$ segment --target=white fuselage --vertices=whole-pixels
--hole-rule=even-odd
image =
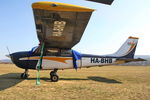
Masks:
[[[73,61],[72,57],[56,57],[46,56],[48,57],[43,57],[42,65],[42,69],[70,69],[74,68]],[[116,60],[116,58],[108,58],[92,57],[82,57],[81,60],[77,60],[76,63],[79,69],[80,68],[88,67],[97,66],[108,65],[115,64]],[[47,58],[49,59],[44,59]]]

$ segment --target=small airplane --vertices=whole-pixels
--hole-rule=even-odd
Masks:
[[[29,69],[38,70],[36,69],[45,70],[52,70],[50,73],[50,78],[52,82],[57,82],[59,79],[59,75],[58,77],[57,72],[58,70],[69,69],[88,68],[89,67],[109,65],[127,63],[127,62],[136,61],[141,61],[144,59],[134,59],[134,55],[137,45],[138,41],[138,37],[129,37],[117,52],[113,54],[105,55],[100,55],[82,54],[76,51],[71,49],[71,48],[79,42],[82,36],[94,9],[68,4],[53,2],[37,2],[32,4],[34,15],[36,27],[37,35],[40,43],[39,46],[33,48],[30,51],[18,52],[10,54],[9,55],[13,63],[17,66],[21,68],[25,69],[25,72],[21,74],[21,78],[25,79],[29,77],[28,71]],[[97,1],[101,3],[107,4],[111,4],[113,0],[93,0],[93,1]],[[90,0],[87,1],[92,1]],[[104,2],[107,1],[109,2]]]

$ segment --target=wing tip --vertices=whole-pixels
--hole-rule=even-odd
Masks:
[[[85,0],[88,1],[95,2],[104,4],[109,5],[111,5],[112,4],[114,0]]]

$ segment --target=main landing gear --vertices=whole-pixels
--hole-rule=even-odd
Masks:
[[[27,79],[29,75],[28,73],[28,69],[25,69],[25,72],[21,74],[20,78],[21,77],[23,79]]]
[[[59,80],[59,76],[57,74],[57,70],[59,69],[54,69],[54,70],[50,72],[50,80],[53,82],[57,82]]]

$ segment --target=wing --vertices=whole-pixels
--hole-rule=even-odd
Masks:
[[[89,8],[78,6],[68,4],[53,2],[35,2],[37,3],[33,3],[32,6],[34,14],[35,21],[37,33],[38,38],[40,42],[45,42],[46,49],[47,48],[58,48],[69,49],[71,48],[80,41],[81,38],[87,25],[91,15],[94,10]]]

